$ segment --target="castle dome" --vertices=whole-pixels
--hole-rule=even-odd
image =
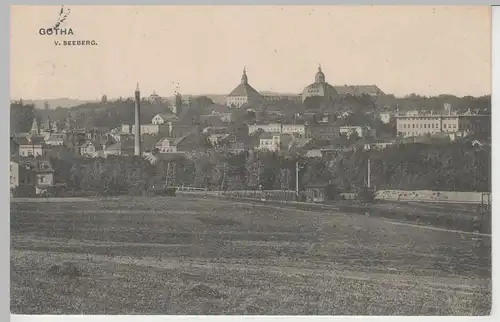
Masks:
[[[337,98],[338,94],[334,87],[326,82],[325,76],[320,65],[316,74],[314,83],[311,84],[305,87],[302,93],[302,99],[303,103],[308,97],[323,97],[325,102],[334,100]]]

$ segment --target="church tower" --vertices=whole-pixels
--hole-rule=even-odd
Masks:
[[[244,85],[248,85],[248,78],[246,73],[246,69],[244,66],[243,73],[241,79],[241,84]]]
[[[39,135],[39,129],[38,124],[36,120],[36,118],[34,118],[32,124],[31,128],[30,133],[35,136]]]

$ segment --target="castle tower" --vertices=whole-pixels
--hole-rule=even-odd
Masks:
[[[141,142],[141,138],[140,117],[140,96],[139,83],[137,83],[137,87],[135,91],[135,114],[134,141],[135,139],[134,153],[137,157],[142,155]]]

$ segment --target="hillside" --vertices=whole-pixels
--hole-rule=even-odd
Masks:
[[[52,99],[42,100],[44,99],[27,100],[23,99],[23,103],[29,105],[33,105],[37,109],[44,109],[44,103],[48,101],[49,109],[55,109],[58,107],[64,108],[68,108],[84,104],[98,101],[94,100],[83,100],[67,98],[59,98],[57,99]],[[11,101],[12,104],[15,101]]]

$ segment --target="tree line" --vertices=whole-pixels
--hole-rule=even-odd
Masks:
[[[390,147],[382,151],[366,151],[362,149],[316,159],[306,158],[298,154],[285,156],[272,152],[250,152],[232,153],[228,151],[210,151],[187,157],[174,157],[153,163],[138,157],[109,157],[105,159],[85,159],[74,161],[73,165],[67,161],[57,160],[55,166],[58,170],[57,177],[67,182],[69,187],[81,190],[94,190],[112,193],[125,193],[140,194],[153,187],[164,185],[191,186],[215,190],[294,190],[296,179],[296,165],[299,164],[299,189],[322,183],[334,185],[339,191],[355,191],[365,186],[367,182],[367,162],[371,159],[371,184],[377,189],[456,191],[491,191],[491,150],[486,149],[478,150],[464,144],[455,143],[440,146],[420,144],[403,145]]]

